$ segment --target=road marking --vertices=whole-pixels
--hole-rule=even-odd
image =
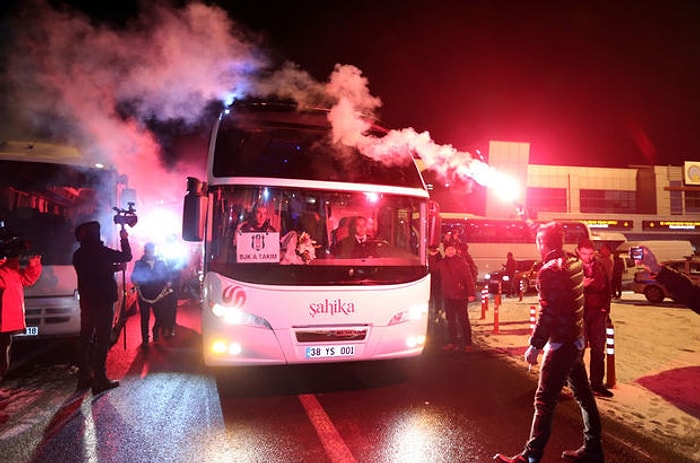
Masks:
[[[349,449],[321,405],[313,394],[303,394],[298,397],[318,435],[331,461],[335,463],[355,463],[356,461]]]

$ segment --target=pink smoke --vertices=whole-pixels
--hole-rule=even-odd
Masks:
[[[392,130],[383,138],[367,135],[367,130],[382,102],[370,93],[368,80],[356,66],[336,64],[327,83],[318,82],[292,62],[271,72],[266,56],[220,8],[193,2],[178,10],[159,4],[151,5],[124,29],[95,25],[81,14],[56,11],[42,1],[36,1],[15,23],[14,52],[8,57],[7,78],[14,90],[13,97],[21,116],[57,139],[69,142],[94,159],[112,166],[129,177],[129,187],[136,188],[142,202],[171,202],[182,197],[184,178],[189,175],[203,176],[205,155],[202,151],[199,164],[166,168],[161,147],[147,125],[148,121],[180,120],[187,124],[199,121],[207,105],[213,100],[228,101],[232,95],[292,97],[302,106],[332,106],[329,117],[335,142],[358,147],[365,155],[393,164],[408,150],[418,155],[427,166],[448,178],[472,179],[489,187],[499,182],[499,175],[488,166],[451,146],[434,144],[428,132],[417,133],[412,129]]]

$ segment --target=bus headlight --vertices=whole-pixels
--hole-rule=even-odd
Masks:
[[[240,344],[234,342],[230,342],[230,343],[225,340],[216,340],[211,345],[211,350],[214,354],[218,355],[222,355],[226,354],[234,356],[239,355],[242,351]]]
[[[231,325],[239,325],[270,329],[271,329],[270,324],[263,318],[246,312],[239,309],[240,308],[226,306],[216,303],[212,307],[212,313],[219,318],[225,323]]]
[[[427,315],[428,311],[428,304],[421,304],[412,306],[405,310],[394,314],[389,322],[389,326],[403,323],[411,321],[419,320]]]

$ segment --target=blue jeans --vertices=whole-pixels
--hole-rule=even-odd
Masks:
[[[573,393],[574,398],[580,406],[583,422],[584,445],[589,449],[594,450],[601,449],[601,427],[600,418],[595,399],[591,390],[583,360],[583,350],[579,349],[574,343],[566,343],[555,349],[546,350],[541,365],[538,386],[535,396],[535,409],[529,439],[525,448],[525,454],[539,459],[543,455],[545,446],[550,436],[554,411],[557,401],[562,389],[567,382]]]
[[[472,346],[472,334],[468,310],[468,299],[449,299],[445,298],[444,302],[448,323],[448,330],[450,342],[454,344],[458,344],[458,330],[460,330],[465,344],[467,346]]]

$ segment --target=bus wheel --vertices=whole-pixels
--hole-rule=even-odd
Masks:
[[[644,288],[644,293],[647,300],[652,303],[660,303],[664,300],[665,296],[663,289],[657,286],[651,285]]]

